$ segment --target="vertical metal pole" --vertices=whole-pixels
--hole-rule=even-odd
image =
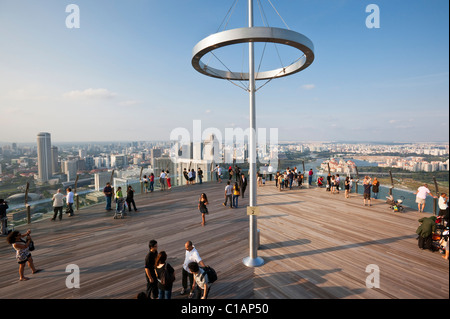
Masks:
[[[256,196],[257,196],[256,187],[256,140],[256,123],[255,100],[255,84],[254,61],[254,43],[250,41],[249,44],[249,84],[250,106],[250,116],[249,159],[249,183],[250,189],[249,206],[253,207],[257,205]],[[250,228],[249,233],[249,240],[250,256],[243,260],[244,264],[249,267],[258,267],[265,263],[262,258],[257,256],[258,233],[257,232],[257,216],[251,215],[249,217]],[[253,28],[253,0],[248,0],[249,20],[249,28]]]

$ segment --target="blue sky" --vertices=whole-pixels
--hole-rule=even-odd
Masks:
[[[40,131],[50,132],[54,142],[90,141],[168,140],[171,130],[181,126],[192,132],[192,120],[202,120],[202,128],[215,127],[223,131],[228,127],[248,128],[248,93],[226,81],[207,77],[195,71],[191,65],[192,50],[196,43],[217,30],[235,0],[175,0],[171,1],[135,0],[98,0],[46,1],[0,0],[0,109],[3,119],[0,131],[0,142],[33,142]],[[256,93],[257,127],[278,128],[280,140],[303,141],[390,141],[406,142],[449,141],[449,2],[444,0],[381,1],[375,0],[270,0],[290,29],[303,34],[313,41],[315,49],[315,61],[308,69],[287,77],[273,80]],[[246,0],[239,0],[226,28],[246,27]],[[80,8],[80,29],[66,28],[66,6],[72,3]],[[366,28],[366,7],[374,3],[380,8],[380,29]],[[223,52],[223,59],[241,66],[247,58],[244,45]],[[270,26],[286,27],[267,0],[260,0]],[[274,52],[265,54],[262,67],[270,68],[278,62]],[[280,51],[285,61],[298,52],[281,47]],[[255,0],[255,25],[262,25],[259,4]]]

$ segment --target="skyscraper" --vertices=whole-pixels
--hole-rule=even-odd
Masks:
[[[42,132],[37,134],[37,143],[38,165],[38,179],[43,182],[48,181],[52,176],[52,167],[51,140],[50,133]]]
[[[51,150],[52,166],[52,174],[54,175],[58,174],[60,170],[59,171],[58,158],[58,147],[54,146],[51,146]]]

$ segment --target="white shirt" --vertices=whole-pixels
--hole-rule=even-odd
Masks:
[[[62,207],[64,204],[63,199],[66,197],[61,193],[57,193],[53,195],[53,207]]]
[[[163,171],[160,176],[160,178],[165,178],[165,174]]]
[[[188,267],[188,264],[191,262],[195,262],[199,263],[202,260],[197,250],[196,250],[194,246],[193,249],[190,251],[186,250],[185,259],[183,266],[184,269],[190,273],[190,271]]]
[[[430,190],[426,187],[424,186],[422,186],[418,188],[417,198],[424,199],[426,199],[427,194],[430,194]]]
[[[67,203],[73,203],[74,201],[74,194],[71,190],[71,192],[67,193],[66,200]]]
[[[448,206],[448,205],[444,197],[440,196],[439,199],[439,209],[444,210],[446,210]]]
[[[231,185],[228,185],[225,187],[226,195],[232,195],[233,187]]]

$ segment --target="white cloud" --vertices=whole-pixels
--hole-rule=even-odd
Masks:
[[[85,91],[76,90],[65,93],[63,95],[64,98],[75,99],[83,98],[94,99],[109,99],[113,98],[117,96],[117,94],[106,89],[102,88],[96,89],[90,88],[88,89],[83,90]]]
[[[315,85],[313,84],[306,84],[302,86],[302,89],[307,90],[311,90],[315,88]]]

